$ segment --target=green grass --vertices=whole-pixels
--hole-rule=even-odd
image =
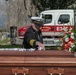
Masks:
[[[9,38],[8,38],[5,40],[0,41],[0,44],[3,44],[9,42]]]
[[[0,39],[2,37],[1,33],[0,35]]]
[[[0,48],[22,48],[22,46],[20,45],[0,45]]]
[[[22,45],[0,45],[0,48],[22,48]],[[46,50],[57,50],[57,47],[56,47],[50,46],[52,47],[46,47]]]
[[[48,50],[57,50],[57,47],[59,46],[51,46],[49,47],[45,47],[47,51]]]

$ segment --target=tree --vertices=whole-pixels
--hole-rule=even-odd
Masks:
[[[75,0],[35,0],[37,1],[33,0],[32,0],[34,5],[40,10],[38,11],[42,11],[46,9],[46,8],[53,9],[67,9],[67,7],[75,2]]]
[[[7,0],[6,2],[7,8],[6,12],[7,14],[7,18],[8,22],[7,20],[7,24],[6,28],[7,26],[9,30],[10,26],[17,26],[18,28],[28,24],[30,23],[30,19],[29,16],[35,16],[36,14],[37,9],[36,8],[34,4],[33,4],[31,0]],[[25,6],[25,7],[24,8],[24,6]]]

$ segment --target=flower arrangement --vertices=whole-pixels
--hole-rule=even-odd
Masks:
[[[63,30],[64,34],[64,36],[60,39],[61,43],[61,48],[58,47],[59,50],[61,50],[61,49],[66,51],[73,52],[75,51],[76,47],[76,41],[74,36],[74,32],[71,26],[67,29],[66,29],[65,25],[62,30]]]

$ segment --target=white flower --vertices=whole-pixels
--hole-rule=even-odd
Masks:
[[[69,31],[70,33],[72,30],[72,28],[70,28]]]
[[[71,48],[69,48],[69,52],[71,52]]]
[[[62,43],[59,45],[62,46],[64,44]]]
[[[67,36],[65,39],[65,42],[68,42],[69,40],[69,38]]]
[[[70,37],[73,39],[74,39],[74,33],[71,33]]]
[[[29,51],[34,51],[35,49],[34,48],[30,48]]]
[[[39,52],[40,51],[44,49],[42,47],[38,47]]]
[[[74,43],[71,43],[71,48],[75,47]]]

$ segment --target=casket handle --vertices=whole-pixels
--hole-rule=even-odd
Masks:
[[[51,72],[50,75],[53,75]],[[60,72],[59,75],[62,75]]]
[[[12,74],[14,75],[18,75],[20,73],[24,75],[28,74],[29,73],[29,69],[25,68],[17,68],[19,67],[12,69]]]
[[[64,69],[58,68],[59,69],[50,68],[52,69],[47,69],[48,74],[52,75],[55,74],[64,75]]]

